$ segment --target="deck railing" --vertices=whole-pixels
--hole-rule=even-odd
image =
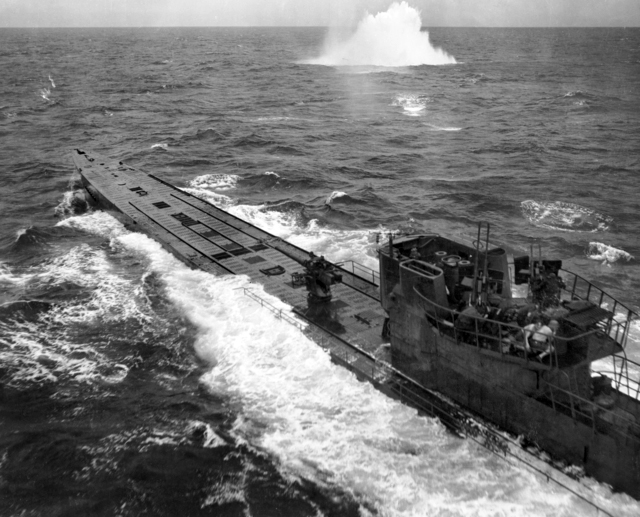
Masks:
[[[640,401],[640,363],[627,358],[625,353],[619,355],[615,355],[610,358],[610,369],[603,369],[593,370],[592,373],[599,374],[605,376],[611,380],[612,387],[622,394],[632,399]]]
[[[639,316],[636,313],[601,289],[597,287],[587,280],[572,272],[563,269],[558,272],[565,285],[561,291],[561,297],[562,301],[584,300],[589,302],[612,313],[613,315],[610,324],[601,326],[602,330],[604,331],[621,346],[625,347],[631,321]]]
[[[572,391],[561,387],[556,384],[545,379],[540,379],[545,388],[545,394],[554,410],[569,415],[574,419],[592,427],[596,431],[607,426],[607,432],[617,434],[626,440],[640,442],[640,421],[637,416],[624,410],[624,403],[620,403],[619,396],[629,394],[638,401],[638,383],[627,376],[617,377],[623,381],[616,381],[612,387],[617,391],[618,403],[612,410],[601,406],[596,401],[588,400]],[[616,372],[592,372],[601,375],[608,373],[615,376]],[[571,374],[567,373],[567,378]],[[567,379],[570,384],[571,379]]]
[[[424,296],[419,289],[415,288],[420,300],[421,305],[428,319],[441,335],[447,334],[460,344],[484,349],[489,353],[493,352],[496,356],[517,358],[526,363],[539,361],[529,358],[525,351],[521,350],[515,355],[503,345],[504,334],[523,336],[523,329],[519,326],[464,314],[468,320],[467,325],[472,328],[461,329],[455,324],[461,313],[439,305]],[[616,429],[625,437],[630,437],[635,440],[640,439],[640,415],[632,416],[606,409],[568,389],[564,388],[541,376],[541,380],[546,387],[545,394],[554,410],[563,412],[594,427],[608,421],[620,424]],[[623,395],[635,400],[640,400],[640,364],[628,359],[623,355],[614,355],[610,357],[611,363],[611,371],[593,371],[597,375],[605,375],[612,380],[612,388],[618,392],[618,396]],[[554,337],[554,350],[551,356],[550,366],[554,368],[560,366],[557,349],[566,349],[574,341],[582,339],[601,330],[595,329],[570,337]],[[571,371],[557,370],[558,374],[566,377],[566,386],[572,387]]]
[[[571,342],[577,341],[596,333],[600,329],[595,329],[571,336],[554,336],[548,362],[541,363],[537,358],[530,358],[524,340],[524,329],[517,324],[502,322],[488,318],[483,315],[462,314],[459,312],[437,304],[423,294],[418,286],[413,289],[417,295],[421,306],[430,322],[434,325],[440,334],[448,334],[458,343],[483,349],[489,353],[493,352],[501,357],[508,356],[514,359],[519,359],[526,363],[533,361],[553,367],[560,367],[563,359],[559,359],[558,350],[567,350]]]
[[[370,282],[378,286],[380,285],[380,277],[379,272],[369,268],[359,263],[352,260],[349,260],[344,262],[340,262],[336,264],[339,268],[361,278]]]

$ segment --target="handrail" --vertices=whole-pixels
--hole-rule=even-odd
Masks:
[[[611,379],[613,383],[612,387],[620,393],[636,400],[640,400],[640,363],[630,359],[626,355],[624,349],[620,355],[616,354],[611,357],[612,365],[613,370],[593,370],[592,373],[603,375]],[[629,373],[629,365],[633,366],[634,372],[638,377],[635,381]],[[615,366],[618,360],[622,363],[619,368]]]
[[[380,284],[380,276],[379,272],[365,266],[353,260],[348,260],[343,262],[339,262],[335,264],[338,268],[348,272],[366,281],[368,281],[377,286],[381,285]],[[350,271],[348,265],[351,265]]]
[[[564,282],[565,286],[561,288],[561,296],[566,300],[584,300],[594,304],[598,307],[604,308],[613,314],[611,321],[616,324],[605,328],[609,336],[623,348],[625,348],[631,320],[639,318],[638,314],[586,279],[570,271],[560,268],[559,275]]]
[[[579,418],[586,420],[595,428],[594,416],[596,413],[608,415],[618,420],[622,419],[630,427],[638,425],[634,418],[629,418],[599,406],[595,403],[584,398],[571,391],[561,387],[546,378],[541,377],[541,381],[548,386],[552,406],[555,412],[558,407],[563,408],[575,420]],[[448,321],[440,315],[446,311],[452,316],[459,316],[460,313],[436,304],[424,296],[415,285],[414,290],[421,300],[438,309],[428,315],[435,321],[436,327],[440,333],[444,331],[453,332],[453,337],[460,343],[471,345],[458,337],[459,333],[468,336],[472,332],[459,330],[453,321]],[[524,330],[516,325],[497,322],[479,317],[464,315],[474,321],[475,347],[482,348],[480,339],[500,341],[501,333],[496,336],[480,332],[478,327],[487,323],[510,329]],[[636,399],[640,391],[640,382],[635,382],[628,376],[623,375],[620,371],[615,370],[616,391],[631,397],[632,383],[636,386]],[[569,338],[555,337],[555,349],[559,341],[569,342],[595,333],[598,330],[591,330]],[[640,364],[628,359],[613,355],[612,360],[621,359],[632,364],[640,370]],[[568,404],[563,403],[557,393],[561,393],[568,397]],[[557,366],[557,352],[554,352],[551,367]],[[638,436],[619,431],[626,437],[638,440]],[[564,370],[557,370],[566,376],[568,386],[572,385],[567,374]],[[505,353],[501,346],[497,351],[503,356],[515,357]],[[530,361],[525,354],[524,358],[519,358],[526,363]],[[623,392],[620,387],[627,387],[628,394]],[[584,408],[589,408],[589,412],[585,412]]]
[[[512,345],[519,344],[522,336],[522,347],[526,348],[524,344],[524,329],[518,325],[494,320],[481,316],[468,315],[438,304],[426,297],[420,290],[419,286],[414,286],[414,291],[418,297],[427,315],[435,321],[436,327],[440,333],[450,333],[458,343],[475,346],[479,348],[488,349],[503,356],[507,355],[513,358],[520,358],[506,350],[505,334],[517,340]],[[600,329],[592,329],[573,336],[553,336],[553,351],[551,355],[551,367],[559,367],[557,350],[563,342],[567,347],[571,342],[579,340],[598,332]],[[455,323],[461,315],[467,319],[473,321],[473,330],[465,329]],[[525,354],[521,359],[526,363],[532,360]]]
[[[640,426],[634,417],[623,412],[617,412],[600,406],[595,402],[584,398],[571,391],[563,388],[546,379],[540,379],[549,389],[550,396],[554,405],[564,408],[565,412],[570,413],[575,421],[578,417],[596,428],[599,422],[609,421],[616,421],[617,425],[611,429],[622,436],[622,437],[636,441],[640,441]],[[568,398],[568,404],[562,402],[562,398],[557,396],[558,392],[564,395]],[[634,433],[628,432],[628,428],[638,428]],[[602,417],[607,414],[607,418]],[[623,423],[627,425],[620,425]],[[555,407],[554,410],[558,411]]]

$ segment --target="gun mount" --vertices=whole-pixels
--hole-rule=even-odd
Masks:
[[[303,265],[305,269],[304,277],[309,300],[319,302],[326,302],[332,299],[331,286],[342,282],[342,276],[336,269],[334,265],[325,260],[323,256],[317,257],[312,251],[308,260],[303,261]]]

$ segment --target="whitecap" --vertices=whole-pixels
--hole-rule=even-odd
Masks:
[[[69,217],[57,223],[56,226],[66,226],[102,236],[108,238],[113,238],[127,232],[121,223],[116,219],[105,212],[101,211],[95,211],[87,214]]]
[[[330,205],[335,199],[346,196],[348,194],[344,193],[346,192],[334,191],[327,198],[324,204]]]
[[[597,242],[590,242],[589,247],[586,254],[588,258],[595,260],[601,260],[605,264],[609,264],[614,263],[620,260],[631,261],[634,257],[625,251],[603,243]]]
[[[392,104],[394,106],[402,107],[405,115],[410,116],[418,116],[422,115],[426,108],[426,104],[431,100],[426,97],[419,95],[407,94],[397,95]]]
[[[49,88],[42,88],[40,91],[40,96],[47,101],[51,102],[49,97],[51,94],[51,92]]]
[[[83,212],[88,208],[88,204],[86,200],[84,189],[78,189],[76,190],[68,191],[63,194],[63,198],[59,204],[54,209],[55,214],[61,217],[64,216]]]
[[[200,421],[194,421],[189,424],[187,429],[190,434],[198,434],[202,436],[202,446],[206,448],[214,448],[226,445],[227,442],[215,432],[210,424]]]
[[[193,188],[200,189],[207,188],[211,189],[224,190],[233,189],[237,187],[238,176],[230,174],[208,174],[206,175],[199,176],[189,181],[189,186]]]
[[[572,203],[558,202],[546,202],[531,200],[526,200],[521,203],[521,208],[524,215],[532,224],[540,227],[564,231],[580,231],[591,232],[606,231],[612,222],[612,218],[599,213],[589,208]]]
[[[452,131],[454,132],[462,130],[462,128],[456,127],[442,127],[430,124],[426,124],[426,126],[430,128],[433,131]]]
[[[213,205],[225,210],[229,211],[231,207],[235,204],[235,201],[231,198],[222,194],[218,193],[202,188],[182,188],[182,190]]]

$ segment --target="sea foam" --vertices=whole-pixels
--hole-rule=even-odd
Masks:
[[[635,258],[625,251],[603,243],[597,242],[590,242],[587,252],[587,257],[594,260],[600,260],[604,262],[602,263],[609,264],[622,260],[629,261]]]
[[[526,200],[521,203],[522,211],[526,218],[534,225],[555,230],[570,231],[582,231],[591,232],[606,231],[611,223],[613,219],[588,208],[573,203],[557,202],[544,202],[532,200]]]

